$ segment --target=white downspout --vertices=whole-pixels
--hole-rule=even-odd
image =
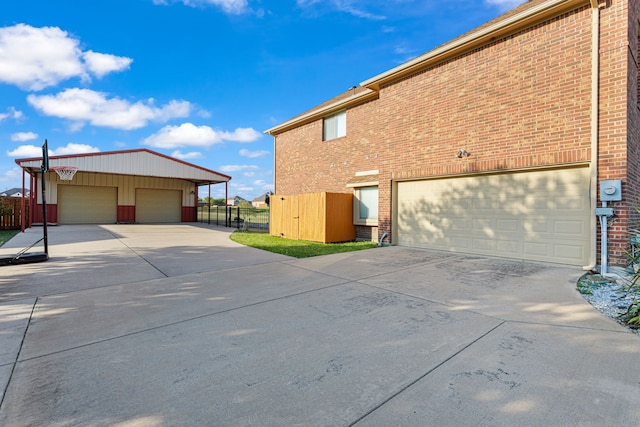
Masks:
[[[592,52],[591,59],[592,63],[591,72],[591,148],[590,175],[590,194],[591,228],[590,239],[591,243],[590,260],[589,265],[583,267],[584,270],[593,270],[597,263],[597,228],[598,220],[596,216],[597,197],[598,162],[599,128],[598,124],[599,114],[599,62],[600,58],[599,51],[599,28],[600,24],[599,16],[600,12],[598,4],[599,0],[591,0],[592,14]]]

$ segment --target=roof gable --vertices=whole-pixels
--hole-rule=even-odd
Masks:
[[[226,182],[230,180],[230,176],[192,164],[146,149],[130,150],[49,157],[49,167],[64,166],[72,166],[77,167],[79,171],[89,172],[144,176],[183,179],[201,183],[207,183]],[[17,159],[16,163],[20,166],[33,172],[39,171],[42,163],[42,157],[26,159]]]

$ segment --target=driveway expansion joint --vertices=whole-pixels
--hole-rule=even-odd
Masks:
[[[0,409],[2,409],[5,399],[8,390],[11,383],[16,366],[19,360],[28,330],[32,320],[34,311],[36,306],[38,302],[38,298],[36,297],[33,304],[25,329],[23,333],[19,347],[16,353],[16,357],[13,363],[5,389],[3,391],[2,396],[0,399]]]
[[[452,354],[420,376],[415,379],[387,398],[353,422],[348,425],[352,427],[364,420],[370,415],[375,412],[413,386],[424,379],[428,376],[472,346],[486,337],[506,323],[506,321],[502,321],[497,324]]]

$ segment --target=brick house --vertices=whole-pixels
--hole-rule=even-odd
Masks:
[[[640,112],[638,63],[640,4],[637,0],[530,0],[501,16],[417,58],[367,80],[334,98],[265,132],[275,137],[275,193],[353,192],[358,238],[384,239],[392,244],[578,265],[591,270],[600,260],[600,227],[595,208],[602,206],[599,187],[602,180],[621,180],[623,201],[607,202],[615,213],[608,226],[608,257],[611,264],[625,265],[630,235],[637,224],[636,207],[640,206]]]

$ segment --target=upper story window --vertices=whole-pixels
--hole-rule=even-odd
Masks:
[[[341,111],[341,112],[325,117],[323,121],[323,139],[324,141],[346,136],[346,111]]]

